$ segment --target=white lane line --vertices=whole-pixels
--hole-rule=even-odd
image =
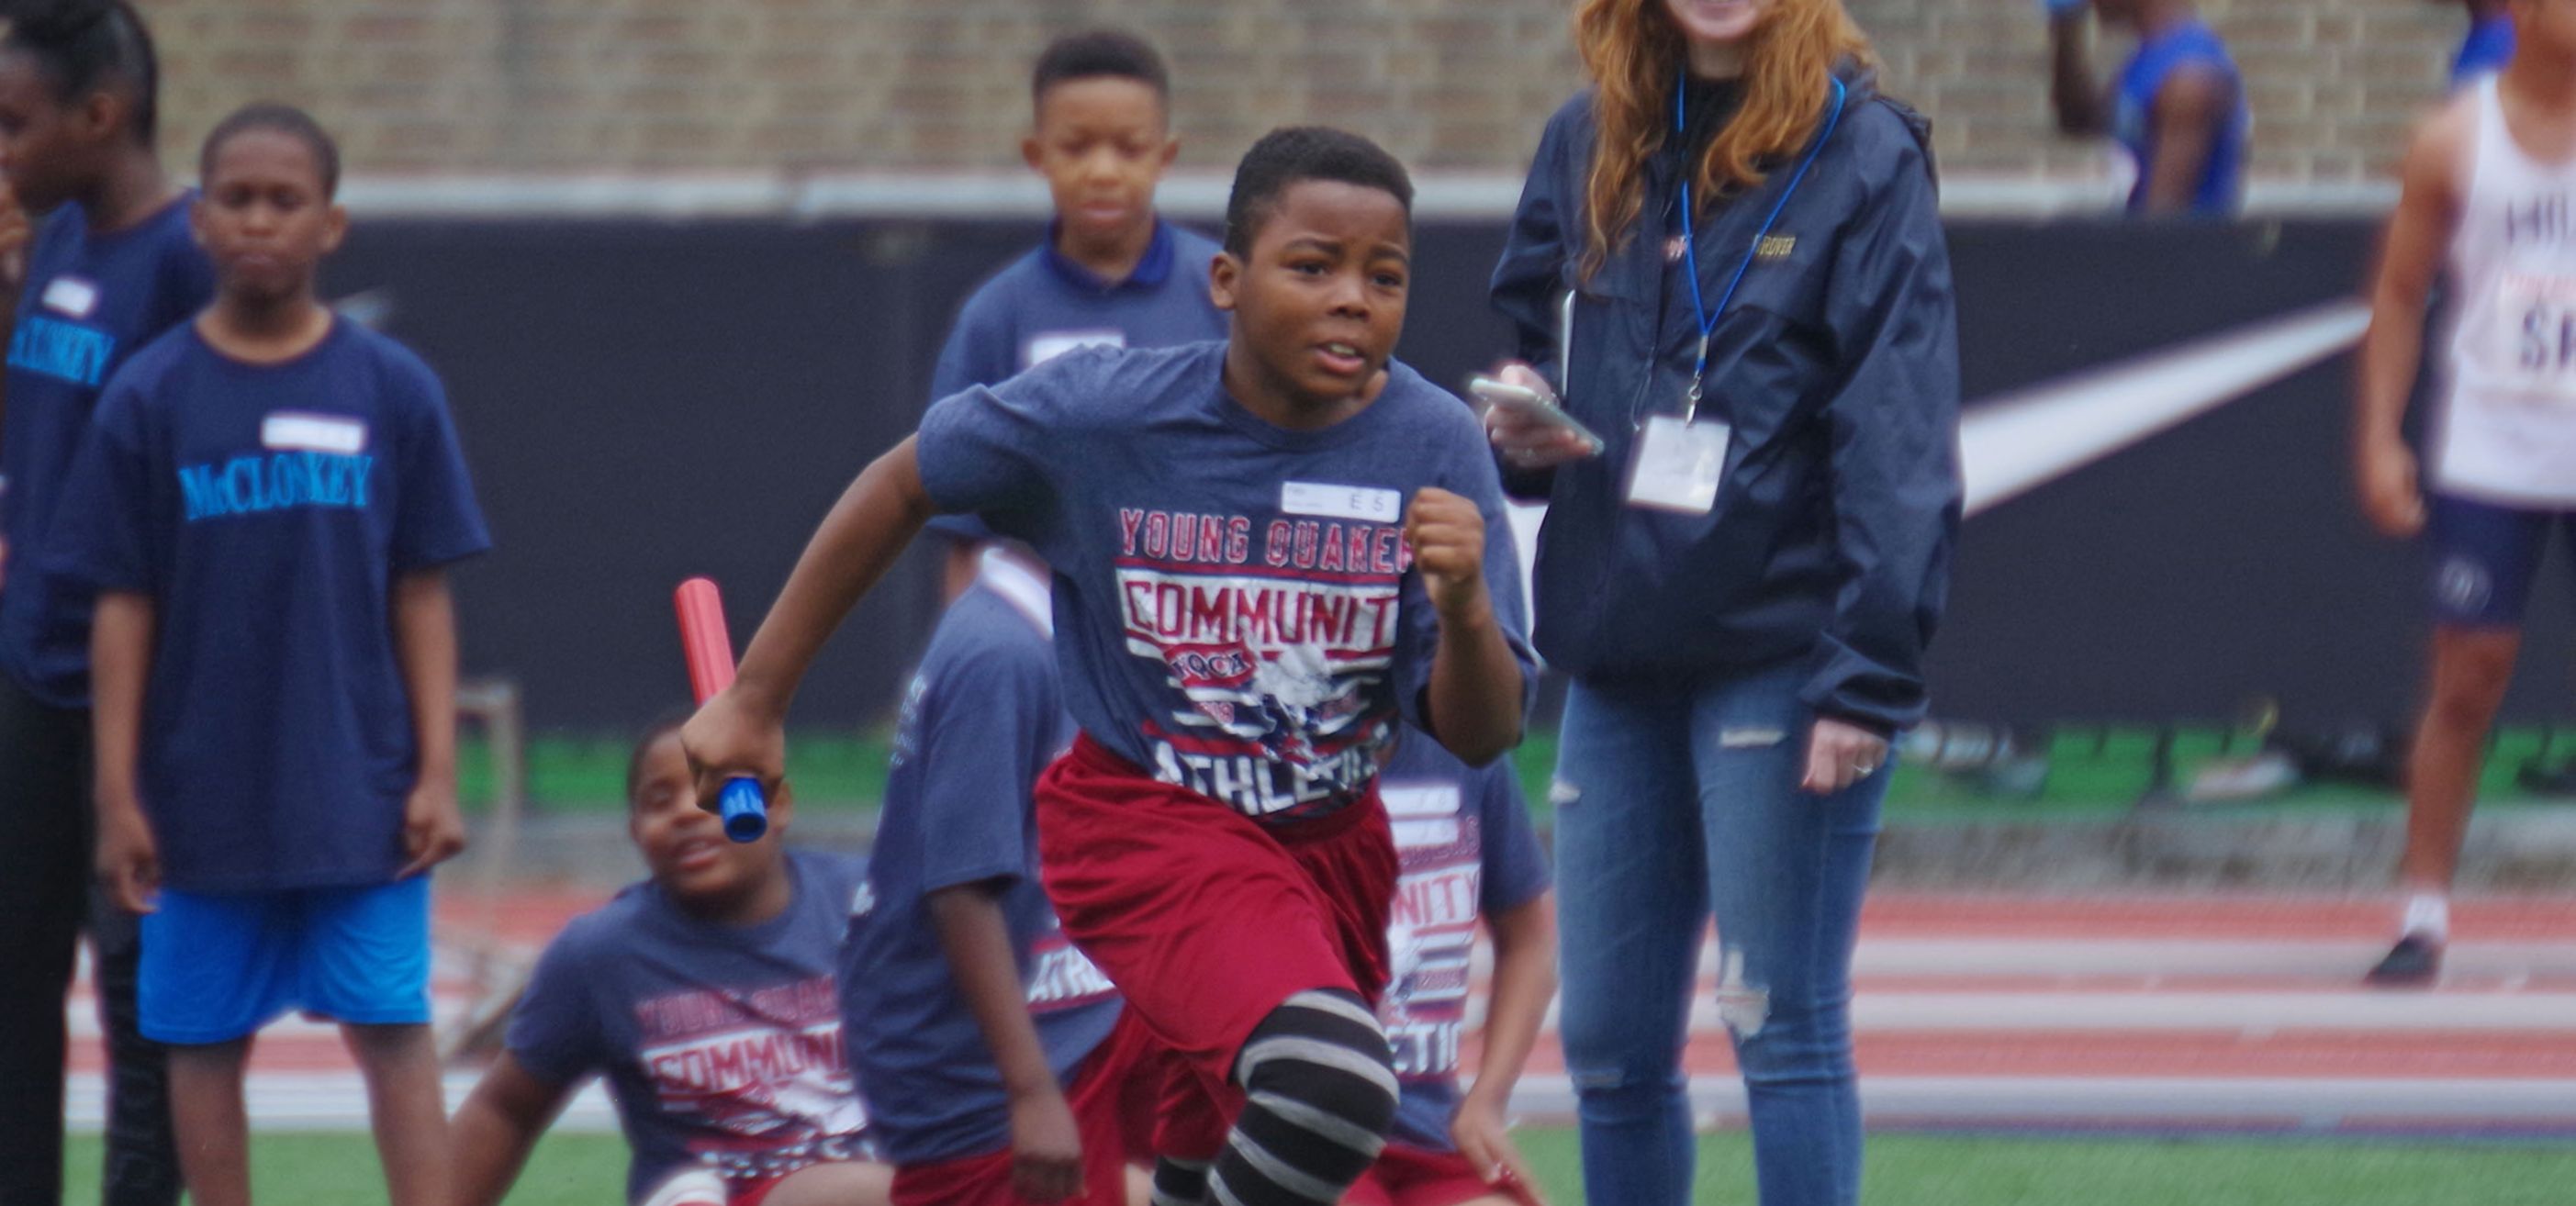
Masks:
[[[2457,1079],[2329,1079],[1922,1077],[1864,1077],[1860,1086],[1864,1116],[1875,1122],[2006,1122],[2068,1125],[2089,1122],[2236,1124],[2289,1124],[2324,1129],[2340,1126],[2440,1122],[2458,1125],[2484,1124],[2576,1133],[2576,1080],[2501,1081]],[[1533,1121],[1563,1123],[1572,1119],[1574,1099],[1570,1081],[1563,1075],[1524,1076],[1513,1098],[1514,1113]],[[1741,1124],[1746,1113],[1744,1089],[1734,1076],[1699,1076],[1690,1080],[1689,1095],[1700,1126]]]
[[[2384,941],[2217,941],[2184,939],[2022,940],[1996,939],[1863,939],[1855,958],[1855,974],[1933,977],[2003,975],[2264,976],[2288,980],[2315,978],[2339,986],[2347,985],[2386,952]],[[2576,976],[2576,941],[2458,943],[2445,952],[2445,972],[2457,976]]]
[[[2256,1038],[2283,1031],[2416,1033],[2485,1030],[2564,1035],[2576,1044],[2576,993],[2520,991],[2391,992],[2359,989],[2322,992],[2097,991],[2093,992],[1872,992],[1858,991],[1852,1005],[1852,1028],[1862,1033],[2183,1032],[2237,1032]],[[1704,984],[1692,995],[1688,1025],[1694,1035],[1725,1032],[1713,994]],[[1555,1027],[1559,1005],[1552,1002],[1545,1024]],[[1481,1011],[1471,1002],[1469,1024],[1480,1022]]]

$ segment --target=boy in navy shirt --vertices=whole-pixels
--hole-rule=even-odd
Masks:
[[[932,398],[943,398],[977,385],[993,385],[1071,348],[1088,345],[1163,346],[1224,337],[1225,322],[1208,297],[1206,269],[1220,251],[1215,242],[1161,220],[1154,207],[1155,189],[1180,148],[1169,128],[1169,80],[1163,60],[1147,42],[1126,33],[1106,30],[1065,36],[1048,45],[1032,69],[1033,125],[1020,146],[1027,165],[1047,179],[1055,212],[1047,241],[985,281],[962,307],[934,369]]]
[[[1378,1155],[1397,1103],[1390,1052],[1370,1004],[1385,983],[1385,926],[1398,866],[1375,775],[1399,724],[1409,720],[1470,762],[1485,763],[1516,743],[1532,667],[1500,486],[1472,411],[1391,357],[1408,295],[1411,186],[1400,164],[1365,138],[1307,127],[1275,131],[1253,146],[1238,170],[1210,292],[1232,318],[1228,341],[1154,350],[1086,348],[934,405],[920,432],[864,470],[824,521],[745,655],[739,677],[682,730],[706,803],[723,772],[780,777],[785,705],[821,643],[933,511],[972,511],[1052,566],[1060,680],[1080,735],[1037,789],[1041,877],[1067,933],[1107,975],[1159,1044],[1185,1060],[1203,1107],[1164,1116],[1224,1116],[1241,1102],[1221,1151],[1205,1152],[1212,1194],[1251,1206],[1334,1201]],[[1158,1175],[1157,1193],[1184,1202],[1197,1194]]]
[[[100,880],[121,906],[145,915],[139,997],[143,1033],[171,1046],[171,1100],[186,1186],[198,1206],[237,1206],[249,1199],[241,1072],[251,1034],[291,1008],[337,1019],[368,1083],[377,1139],[395,1206],[446,1200],[445,1119],[429,1022],[428,869],[464,844],[455,796],[453,609],[442,567],[489,545],[436,377],[393,341],[337,318],[314,298],[315,267],[342,239],[335,146],[305,113],[281,106],[252,106],[221,121],[206,140],[192,225],[219,270],[214,306],[140,351],[110,383],[74,468],[58,520],[66,571],[99,590],[92,640]]]
[[[697,807],[673,721],[648,731],[632,756],[628,777],[629,831],[651,874],[600,909],[576,919],[549,945],[510,1020],[502,1054],[453,1121],[458,1206],[492,1206],[503,1200],[538,1138],[586,1077],[605,1075],[632,1154],[625,1201],[665,1206],[860,1206],[885,1202],[889,1170],[867,1161],[864,1121],[846,1057],[833,964],[863,879],[856,860],[783,848],[792,800],[773,798],[769,833],[753,844],[728,842],[717,819]]]
[[[1064,1201],[1093,1206],[1124,1206],[1127,1150],[1120,1089],[1138,1072],[1142,1030],[1125,1022],[1114,988],[1066,938],[1038,880],[1032,792],[1041,772],[1072,740],[1057,678],[1046,570],[1001,541],[981,551],[977,578],[948,608],[906,693],[869,871],[870,902],[853,921],[840,974],[853,1060],[885,1156],[898,1167],[893,1196],[898,1206],[997,1206]]]
[[[977,386],[992,386],[1077,346],[1156,347],[1224,338],[1225,320],[1208,296],[1206,269],[1220,251],[1213,241],[1160,219],[1154,207],[1154,191],[1180,149],[1169,127],[1169,76],[1164,61],[1148,42],[1125,32],[1102,30],[1059,37],[1042,52],[1032,71],[1033,126],[1021,143],[1024,161],[1047,180],[1055,213],[1046,241],[981,284],[960,310],[934,368],[930,398],[935,401]],[[947,578],[958,589],[974,574],[973,543],[990,534],[970,515],[948,515],[935,520],[933,527],[966,543],[951,544]]]
[[[1380,775],[1402,867],[1389,933],[1390,982],[1378,1010],[1392,1044],[1402,1095],[1387,1149],[1344,1201],[1345,1206],[1511,1206],[1534,1201],[1535,1181],[1506,1132],[1504,1114],[1554,993],[1556,933],[1546,860],[1529,822],[1525,802],[1507,761],[1471,769],[1426,738],[1408,733]],[[1474,938],[1480,917],[1493,934],[1495,953],[1477,1079],[1463,1094],[1458,1075]]]

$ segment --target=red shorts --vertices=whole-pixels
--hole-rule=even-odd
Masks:
[[[1237,1055],[1255,1028],[1288,997],[1312,989],[1340,989],[1374,1002],[1387,980],[1386,930],[1399,868],[1389,823],[1376,793],[1320,819],[1267,827],[1187,789],[1160,783],[1084,735],[1044,773],[1035,791],[1043,882],[1068,935],[1112,982],[1171,1056],[1155,1149],[1188,1159],[1213,1157],[1241,1098],[1229,1083]]]
[[[1085,1187],[1079,1196],[1059,1200],[1054,1206],[1125,1206],[1125,1172],[1130,1161],[1151,1156],[1130,1139],[1150,1130],[1150,1115],[1151,1099],[1139,1098],[1130,1087],[1154,1074],[1158,1057],[1153,1037],[1131,1011],[1124,1013],[1111,1033],[1083,1064],[1067,1088],[1068,1103],[1076,1120],[1084,1159]],[[893,1206],[1021,1206],[1029,1201],[1015,1192],[1012,1182],[1012,1152],[1008,1148],[986,1155],[897,1168],[890,1196]]]
[[[1534,1206],[1535,1198],[1515,1181],[1489,1185],[1465,1158],[1454,1152],[1440,1152],[1390,1143],[1376,1162],[1344,1196],[1340,1206],[1455,1206],[1487,1197],[1501,1197]]]

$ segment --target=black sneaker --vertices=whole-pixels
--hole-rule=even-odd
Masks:
[[[2438,977],[2443,951],[2443,942],[2430,936],[2419,934],[2408,934],[2400,939],[2383,959],[2364,977],[2367,984],[2383,987],[2429,987]]]

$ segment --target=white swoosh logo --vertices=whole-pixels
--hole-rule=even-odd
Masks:
[[[1966,513],[1974,515],[2305,368],[2356,343],[2369,324],[2369,308],[2358,300],[2330,303],[1988,400],[1963,414],[1960,439]]]

